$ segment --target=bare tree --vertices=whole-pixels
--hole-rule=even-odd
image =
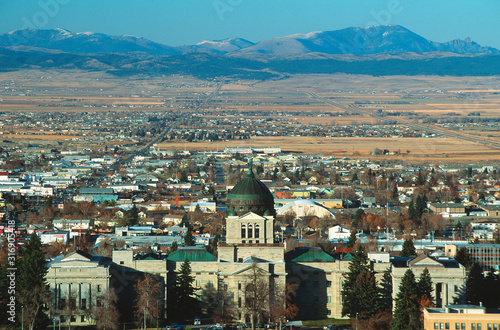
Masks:
[[[91,314],[92,318],[94,321],[97,329],[107,330],[109,329],[114,330],[118,329],[119,312],[116,306],[117,296],[114,289],[109,289],[97,297],[96,304],[92,307]]]
[[[270,316],[273,322],[279,323],[279,329],[281,329],[282,324],[288,320],[293,319],[297,316],[299,310],[296,304],[293,303],[296,296],[297,283],[287,283],[285,287],[280,286],[276,286],[272,295],[271,294],[270,312]]]
[[[138,324],[145,324],[144,317],[146,317],[146,324],[148,320],[152,323],[160,313],[157,301],[162,298],[162,284],[154,277],[150,274],[146,274],[143,280],[138,279],[134,286],[137,293],[137,297],[135,301],[135,310],[134,314],[138,320]]]
[[[29,326],[27,327],[31,330],[35,328],[37,319],[40,317],[40,311],[43,310],[43,306],[47,306],[50,305],[50,295],[48,291],[47,287],[34,286],[28,292],[24,292],[19,296],[19,301],[23,307],[23,312],[22,314],[23,322]],[[38,297],[40,299],[31,299],[34,297]],[[18,317],[21,318],[21,313]]]
[[[250,317],[252,328],[254,330],[256,321],[261,320],[264,314],[269,311],[270,293],[269,281],[264,271],[258,267],[256,263],[253,263],[245,279],[245,311]]]

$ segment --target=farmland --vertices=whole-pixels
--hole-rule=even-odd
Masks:
[[[0,74],[0,130],[5,143],[25,145],[42,140],[45,147],[55,144],[77,147],[103,148],[118,145],[139,148],[167,129],[166,136],[157,148],[166,149],[215,150],[230,146],[279,146],[286,151],[360,158],[399,158],[414,162],[437,162],[466,163],[471,161],[496,162],[500,159],[499,135],[500,129],[500,77],[374,76],[338,74],[293,75],[276,80],[202,80],[187,76],[151,77],[147,76],[117,77],[101,72],[83,72],[75,70],[26,70]],[[375,149],[386,151],[383,155],[374,154]]]

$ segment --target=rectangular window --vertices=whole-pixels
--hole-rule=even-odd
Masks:
[[[493,330],[492,325],[493,324],[488,323],[487,325],[487,329],[489,330]]]
[[[459,323],[455,323],[455,328],[456,330],[460,330],[460,324]]]
[[[434,329],[439,329],[439,326],[437,322],[435,322],[434,325]]]
[[[86,309],[86,299],[82,299],[81,302],[81,309],[84,310]]]
[[[214,287],[214,281],[213,280],[209,280],[208,284],[210,288],[211,287]]]
[[[100,285],[97,285],[97,292],[101,292],[102,290],[102,285],[98,284]]]
[[[241,290],[241,283],[238,283],[238,290]]]
[[[241,238],[246,238],[246,227],[247,226],[243,225],[241,227]]]
[[[332,296],[331,295],[327,295],[327,303],[331,303],[332,301]]]
[[[450,328],[450,324],[449,323],[445,323],[445,329],[449,330]]]
[[[482,330],[482,323],[477,323],[477,330]]]
[[[461,330],[466,330],[466,326],[465,323],[461,323]]]
[[[326,287],[331,287],[332,285],[332,281],[326,281]]]
[[[202,284],[201,283],[201,279],[196,279],[196,287],[199,288],[200,288]]]
[[[259,228],[257,225],[255,228],[255,238],[260,238],[260,233]]]
[[[96,305],[97,307],[101,307],[101,300],[102,299],[98,298],[96,300]]]
[[[253,238],[253,228],[250,226],[249,226],[247,234],[247,238]]]
[[[498,330],[498,325],[497,324],[493,324],[493,330]]]
[[[241,308],[242,307],[241,304],[241,297],[238,297],[238,307]]]
[[[327,309],[327,315],[330,316],[331,314],[331,309]]]
[[[85,322],[85,315],[81,315],[81,322]]]
[[[471,324],[471,329],[474,330],[476,330],[476,324],[474,323]]]
[[[444,323],[440,323],[440,329],[444,329]]]

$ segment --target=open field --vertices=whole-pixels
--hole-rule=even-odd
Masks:
[[[376,76],[334,74],[296,75],[273,81],[228,81],[224,82],[206,81],[187,76],[151,77],[117,77],[101,72],[82,72],[75,70],[27,70],[23,71],[0,73],[0,108],[4,133],[3,138],[15,141],[53,141],[92,136],[92,120],[88,123],[87,131],[79,131],[79,125],[73,125],[62,134],[58,131],[64,127],[60,113],[76,114],[87,113],[88,117],[105,118],[113,115],[118,121],[127,116],[130,124],[154,114],[176,114],[184,118],[196,115],[219,122],[214,128],[222,127],[220,123],[224,119],[224,128],[244,132],[256,130],[293,128],[284,136],[251,136],[250,140],[234,140],[216,143],[203,141],[188,143],[181,141],[162,143],[161,148],[175,149],[210,150],[222,149],[226,146],[280,146],[283,150],[351,157],[390,158],[403,157],[407,161],[445,162],[500,161],[500,150],[487,144],[500,141],[500,77]],[[361,136],[367,125],[377,125],[376,131],[383,132],[385,121],[396,127],[384,136],[399,136],[401,138]],[[129,144],[131,139],[117,140],[118,133],[107,139],[104,132],[92,140],[92,146]],[[201,121],[186,120],[181,123],[174,123],[172,127],[189,130],[208,129]],[[23,119],[10,119],[9,114],[25,113],[27,119],[36,112],[42,119],[25,124]],[[402,155],[373,156],[369,154],[376,148],[385,149]],[[448,132],[455,133],[454,137],[424,138],[426,129],[444,136]],[[311,132],[318,129],[326,133],[320,138],[310,134],[298,137],[300,130]],[[353,126],[351,131],[330,134],[332,127],[346,127]],[[480,137],[484,144],[463,140],[462,137]],[[222,86],[207,103],[203,102],[218,86]],[[56,129],[49,124],[55,117],[59,121]],[[407,127],[418,132],[409,138]],[[253,128],[253,121],[260,121],[258,129]],[[147,129],[147,121],[140,124]],[[134,113],[132,120],[128,113]]]
[[[283,151],[328,155],[338,157],[381,159],[385,158],[390,159],[400,158],[410,162],[426,162],[469,163],[475,161],[496,162],[500,161],[500,150],[481,146],[475,143],[449,138],[406,138],[402,139],[380,138],[353,138],[309,137],[253,137],[249,140],[210,142],[171,142],[159,144],[160,149],[179,150],[196,150],[207,151],[222,150],[226,147],[247,147],[280,146]],[[400,151],[401,155],[374,156],[369,154],[376,149],[387,149],[392,152]]]

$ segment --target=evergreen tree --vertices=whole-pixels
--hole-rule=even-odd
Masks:
[[[352,225],[354,229],[357,229],[359,222],[363,217],[365,214],[364,210],[362,209],[358,209],[355,214],[353,220]]]
[[[426,179],[425,178],[419,170],[418,175],[416,181],[417,185],[424,185],[426,183]]]
[[[192,284],[194,282],[194,278],[191,274],[191,269],[190,262],[186,259],[182,264],[179,272],[176,277],[175,283],[169,296],[169,305],[170,310],[169,314],[172,318],[182,322],[188,319],[192,319],[194,315],[196,315],[198,311],[197,306],[198,301],[195,296],[195,289]]]
[[[481,266],[476,262],[472,266],[469,272],[468,277],[466,281],[466,297],[467,303],[474,305],[479,305],[479,302],[481,302],[483,297],[484,278]]]
[[[484,288],[485,288],[483,297],[483,303],[485,307],[490,308],[498,308],[500,305],[500,276],[496,274],[494,269],[490,268],[484,280]]]
[[[397,186],[395,185],[392,192],[392,198],[395,200],[397,200],[399,195],[398,193]]]
[[[426,300],[432,302],[433,300],[432,293],[433,289],[433,285],[431,277],[429,271],[426,267],[422,273],[420,274],[418,284],[418,294],[421,300],[421,301]]]
[[[355,183],[356,182],[359,180],[357,173],[355,172],[352,177],[351,182]]]
[[[403,244],[402,250],[400,253],[400,257],[405,257],[416,256],[416,250],[414,246],[413,241],[412,239],[406,239]]]
[[[420,312],[419,302],[417,288],[415,277],[410,268],[405,273],[401,281],[395,301],[394,317],[391,323],[391,330],[416,330],[420,329],[420,322],[419,318]]]
[[[416,199],[415,206],[414,204],[415,210],[415,216],[417,219],[421,217],[425,211],[427,207],[427,199],[425,195],[418,195]]]
[[[8,318],[11,316],[7,313],[8,309],[7,304],[10,298],[8,294],[9,280],[7,269],[6,265],[0,265],[0,312],[3,317],[0,317],[0,326],[9,324]]]
[[[384,272],[382,280],[380,284],[381,310],[384,311],[389,311],[392,313],[392,307],[393,302],[392,295],[393,288],[392,283],[392,276],[390,270],[391,269],[389,269]]]
[[[171,253],[178,250],[178,245],[177,241],[174,241],[171,245],[169,249],[170,254]]]
[[[357,278],[356,281],[356,286],[357,298],[359,305],[359,313],[358,318],[363,319],[368,319],[372,317],[376,314],[381,310],[380,298],[379,291],[377,287],[376,280],[374,274],[371,270],[362,272]]]
[[[18,277],[16,278],[17,282],[18,307],[23,306],[24,312],[24,321],[30,329],[39,328],[45,328],[50,322],[46,313],[47,307],[50,303],[49,288],[46,280],[46,276],[48,269],[45,263],[45,258],[42,249],[42,244],[37,234],[32,234],[22,253],[18,269],[19,273]],[[18,313],[19,319],[22,313]]]
[[[408,208],[408,216],[410,220],[415,220],[417,219],[417,215],[414,202],[412,200],[409,205]]]
[[[360,300],[360,291],[359,287],[360,283],[357,283],[357,279],[362,273],[371,272],[371,270],[364,250],[362,246],[359,244],[357,249],[353,256],[353,260],[350,262],[348,271],[345,275],[346,279],[343,284],[342,291],[342,302],[343,300],[342,316],[356,317],[357,312],[359,315],[363,312],[361,307],[363,304]]]
[[[136,205],[134,203],[127,216],[127,222],[126,222],[128,226],[134,226],[138,224],[139,217],[138,213],[138,209]]]
[[[354,227],[351,231],[351,234],[347,243],[346,244],[347,247],[349,248],[353,248],[356,242],[356,230]]]
[[[189,229],[184,236],[183,238],[184,240],[184,246],[195,246],[195,240],[193,236],[191,231]]]
[[[462,247],[457,250],[457,252],[454,257],[457,262],[458,262],[468,269],[470,267],[471,263],[471,259],[467,252],[467,251],[466,247]]]

